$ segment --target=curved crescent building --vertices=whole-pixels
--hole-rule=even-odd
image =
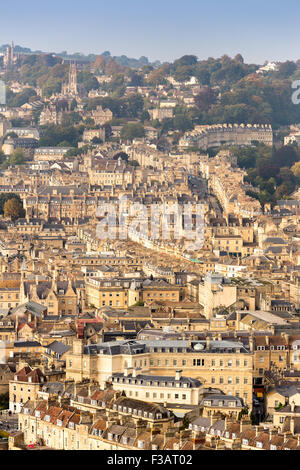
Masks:
[[[196,126],[194,130],[186,133],[179,141],[179,147],[183,148],[196,147],[202,150],[206,150],[209,148],[219,147],[223,145],[242,146],[251,145],[254,140],[265,144],[266,145],[273,146],[273,133],[271,125],[267,124],[218,124],[212,125]]]

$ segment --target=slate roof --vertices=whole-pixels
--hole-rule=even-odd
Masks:
[[[166,386],[171,386],[176,387],[179,383],[181,387],[183,384],[187,384],[187,388],[197,387],[197,388],[202,386],[202,384],[199,380],[188,377],[181,377],[177,381],[174,376],[165,376],[151,375],[139,374],[135,377],[132,376],[132,374],[125,375],[121,373],[116,373],[112,375],[112,379],[129,380],[130,382],[141,381],[144,385],[149,381],[151,385],[155,385],[155,382],[157,382],[159,386],[163,387]]]
[[[54,342],[46,346],[45,347],[48,352],[49,349],[49,351],[59,355],[60,356],[70,350],[70,346],[68,346],[63,343],[58,341],[54,341]]]

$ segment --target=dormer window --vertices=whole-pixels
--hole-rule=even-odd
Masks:
[[[45,421],[48,422],[50,422],[50,415],[46,415],[45,417]]]
[[[250,442],[246,439],[243,439],[242,441],[243,445],[248,445],[249,443]]]
[[[259,441],[256,443],[256,447],[259,448],[263,448],[263,443]]]
[[[58,419],[57,421],[57,425],[60,426],[62,426],[62,421]]]

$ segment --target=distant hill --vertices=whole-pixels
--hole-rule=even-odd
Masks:
[[[27,54],[28,53],[32,53],[31,49],[27,48],[24,48],[20,46],[16,45],[15,48],[15,52],[18,53],[23,53]],[[9,48],[10,44],[5,44],[1,46],[0,47],[0,53],[5,53],[8,46]]]
[[[75,60],[85,62],[95,62],[97,55],[93,54],[85,55],[81,53],[68,54],[67,51],[57,52],[44,52],[40,50],[33,51],[29,48],[23,47],[16,44],[15,49],[15,53],[26,54],[46,54],[59,56],[63,59],[68,60]],[[120,65],[132,68],[140,68],[146,65],[151,65],[155,67],[161,66],[161,62],[157,61],[150,63],[147,57],[143,56],[138,59],[130,58],[125,55],[117,56],[111,56],[111,53],[109,51],[105,51],[102,55],[107,59],[112,58]],[[0,53],[5,53],[7,48],[10,44],[5,44],[0,47]]]

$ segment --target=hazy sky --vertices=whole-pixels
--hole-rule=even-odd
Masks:
[[[300,0],[252,0],[248,2],[241,0],[152,0],[148,2],[144,0],[45,0],[16,0],[12,2],[1,2],[0,15],[0,45],[14,40],[15,44],[36,49],[59,52],[66,50],[70,53],[78,52],[99,54],[108,49],[114,55],[125,55],[132,57],[146,56],[151,60],[163,60],[170,61],[185,54],[194,54],[200,58],[219,57],[224,54],[233,56],[240,52],[247,62],[262,63],[266,60],[300,60]]]

